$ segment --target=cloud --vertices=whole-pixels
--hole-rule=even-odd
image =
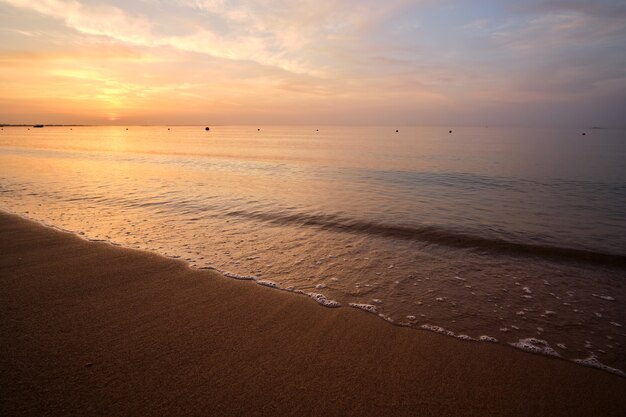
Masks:
[[[259,64],[279,68],[289,72],[315,74],[314,68],[297,59],[287,57],[289,50],[284,47],[290,42],[289,36],[283,36],[277,46],[273,45],[258,37],[242,34],[228,38],[209,30],[198,28],[192,35],[176,36],[157,36],[154,29],[155,23],[148,18],[138,15],[132,15],[114,6],[99,4],[83,4],[75,0],[3,0],[13,6],[34,11],[61,20],[70,28],[87,35],[104,36],[127,44],[144,47],[168,46],[184,51],[204,54],[223,59],[252,61]],[[246,23],[246,14],[236,13],[230,17]]]
[[[626,4],[620,0],[596,0],[592,1],[570,0],[529,0],[522,2],[516,2],[512,7],[512,9],[519,12],[538,13],[556,13],[573,12],[597,17],[622,19],[626,17]]]
[[[388,0],[383,7],[375,0],[360,1],[306,0],[296,2],[285,0],[262,0],[254,2],[231,0],[179,0],[166,11],[145,7],[139,13],[130,11],[128,5],[118,6],[95,2],[81,2],[77,0],[0,0],[19,8],[33,11],[63,21],[66,26],[86,35],[103,36],[128,44],[144,47],[168,46],[183,51],[203,54],[222,59],[248,61],[293,73],[321,77],[328,77],[336,66],[341,67],[343,59],[330,62],[325,58],[331,56],[349,59],[351,46],[368,42],[368,36],[381,28],[395,16],[423,1]],[[167,34],[176,31],[184,32],[176,35]]]
[[[296,110],[311,114],[324,107],[326,119],[345,120],[350,111],[363,111],[363,115],[354,115],[353,120],[365,120],[376,113],[376,120],[405,118],[408,124],[418,108],[423,122],[428,114],[441,121],[450,114],[461,114],[469,107],[503,115],[507,108],[513,113],[536,104],[589,109],[588,102],[600,102],[604,97],[614,103],[626,96],[626,56],[623,52],[626,35],[626,7],[623,1],[491,0],[486,2],[415,0],[298,0],[183,0],[130,2],[123,0],[0,0],[6,13],[0,15],[4,44],[0,46],[0,88],[17,100],[21,93],[36,101],[36,91],[50,91],[80,98],[116,102],[119,107],[157,106],[211,112],[219,112],[230,120],[249,117],[257,112],[289,114],[281,122],[294,116]]]

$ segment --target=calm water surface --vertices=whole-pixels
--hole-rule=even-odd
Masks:
[[[625,370],[626,220],[626,130],[588,130],[584,137],[579,130],[474,128],[456,128],[451,134],[443,128],[387,127],[216,127],[130,127],[47,127],[42,129],[6,127],[0,132],[0,208],[98,240],[145,249],[187,260],[192,266],[217,268],[234,278],[254,278],[259,283],[316,296],[318,300],[359,306],[397,324],[437,331],[464,338],[496,340],[528,350],[575,359],[594,358],[605,365]]]

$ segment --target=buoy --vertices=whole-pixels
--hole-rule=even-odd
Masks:
[[[581,134],[584,136],[587,134],[584,132]]]
[[[209,131],[211,129],[209,127],[205,127],[205,131]]]
[[[170,129],[171,128],[168,128],[168,132]]]
[[[395,132],[398,133],[400,131],[396,129]]]
[[[319,129],[316,129],[316,131],[319,131]]]
[[[452,133],[452,130],[449,130],[449,133]]]
[[[260,128],[258,128],[257,131],[260,131]]]

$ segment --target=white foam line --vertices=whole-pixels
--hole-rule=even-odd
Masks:
[[[395,324],[395,320],[389,316],[381,313],[379,313],[378,316],[384,320],[389,322]]]
[[[479,336],[478,340],[481,341],[485,342],[498,343],[498,340],[495,338],[490,336],[484,335],[480,336]]]
[[[279,284],[273,281],[264,279],[262,280],[256,280],[256,283],[260,285],[265,286],[272,288],[279,289],[281,288]]]
[[[342,306],[339,302],[332,300],[327,299],[323,294],[315,293],[310,292],[312,293],[307,293],[307,295],[324,307],[335,308]]]
[[[624,377],[626,377],[626,373],[619,369],[610,367],[601,363],[595,355],[591,354],[588,358],[582,359],[574,359],[574,362],[586,366],[596,368],[602,370]]]
[[[245,275],[242,275],[225,271],[217,270],[219,272],[224,276],[230,278],[240,280],[251,280],[256,281],[258,277],[250,275],[249,276]]]
[[[420,326],[420,328],[449,336],[455,337],[456,335],[451,331],[445,329],[439,326],[427,324],[424,324]]]
[[[294,293],[307,295],[324,307],[333,308],[341,307],[341,303],[337,301],[329,299],[324,295],[319,293],[307,292],[297,289],[291,286],[283,288],[277,283],[271,280],[265,279],[260,279],[253,275],[242,275],[210,267],[210,268],[214,269],[224,276],[230,278],[241,280],[249,280],[254,281],[258,284],[271,288]]]
[[[547,341],[539,339],[533,338],[525,338],[513,343],[508,343],[514,347],[528,352],[541,354],[545,355],[550,356],[560,357],[560,355],[549,345]]]
[[[357,308],[365,311],[371,313],[376,314],[378,313],[377,308],[376,306],[370,304],[354,303],[347,304],[351,307]]]

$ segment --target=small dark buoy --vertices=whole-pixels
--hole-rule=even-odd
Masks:
[[[170,129],[171,128],[168,128],[168,132]]]
[[[128,128],[127,128],[124,130],[128,130]]]
[[[205,127],[205,131],[209,131],[211,129],[209,127]]]
[[[316,131],[319,131],[319,129],[316,129]]]
[[[86,367],[90,367],[94,364],[90,362],[86,363],[84,366]]]
[[[452,130],[449,130],[449,133],[452,133]]]
[[[581,134],[584,136],[587,134],[584,132]]]
[[[258,128],[257,131],[260,131],[260,128]]]
[[[398,133],[400,131],[396,129],[395,132]]]

